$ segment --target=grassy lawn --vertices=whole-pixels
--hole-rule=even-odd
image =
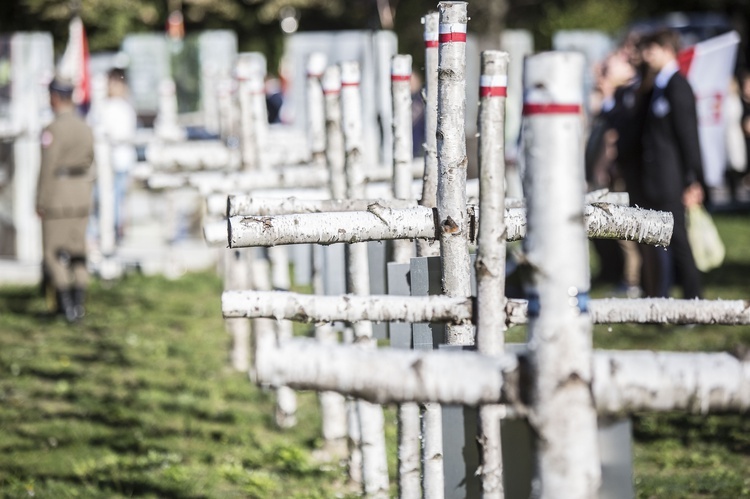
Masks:
[[[0,289],[0,491],[3,497],[239,497],[320,498],[357,496],[346,483],[346,470],[338,464],[318,464],[312,454],[321,445],[316,398],[310,393],[299,394],[299,425],[291,430],[276,430],[273,423],[273,397],[227,367],[228,341],[220,315],[221,282],[213,273],[190,274],[177,281],[131,275],[109,288],[93,282],[85,323],[71,327],[44,314],[44,301],[32,287],[5,287]],[[638,415],[634,419],[636,489],[639,497],[750,497],[750,417],[731,416]],[[596,347],[624,349],[723,350],[745,353],[750,345],[750,327],[668,327],[603,326],[595,328]],[[707,298],[750,298],[750,219],[725,215],[716,218],[728,249],[726,265],[706,276]],[[395,411],[386,411],[391,474],[395,468]],[[512,331],[508,341],[523,339],[523,331]]]

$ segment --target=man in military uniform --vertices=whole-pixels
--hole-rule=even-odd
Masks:
[[[41,164],[37,191],[36,210],[42,221],[43,249],[43,263],[51,284],[56,292],[59,313],[63,313],[69,322],[79,320],[84,314],[83,306],[88,278],[86,263],[86,231],[91,203],[94,174],[93,162],[94,156],[92,131],[78,115],[72,101],[73,85],[67,80],[56,78],[49,85],[51,107],[55,114],[55,119],[43,132],[41,138]]]

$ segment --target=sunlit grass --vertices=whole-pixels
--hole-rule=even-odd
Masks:
[[[319,415],[314,394],[299,393],[298,427],[282,431],[273,426],[273,395],[252,385],[246,375],[230,370],[228,359],[229,336],[224,332],[220,311],[221,282],[212,272],[187,275],[177,281],[131,274],[111,287],[94,281],[89,298],[89,314],[81,325],[71,326],[45,315],[45,303],[33,287],[0,287],[0,490],[4,497],[289,497],[322,498],[355,496],[357,491],[346,485],[346,470],[342,465],[316,463],[312,454],[321,444]],[[677,414],[639,414],[634,417],[634,469],[638,497],[750,497],[750,418],[737,415],[688,416]],[[596,348],[746,352],[750,344],[750,327],[668,327],[596,326],[594,340]],[[728,250],[725,265],[705,276],[707,298],[748,298],[750,294],[750,228],[746,217],[722,216],[716,219]],[[390,475],[395,475],[395,417],[392,407],[386,412]],[[507,341],[522,341],[526,335],[522,327],[509,331]],[[598,297],[612,290],[600,287],[593,290]],[[301,334],[308,326],[295,328]]]

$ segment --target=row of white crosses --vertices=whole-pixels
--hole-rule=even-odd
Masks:
[[[591,322],[748,323],[750,318],[744,302],[718,302],[650,300],[589,300],[585,219],[590,233],[660,244],[669,241],[671,218],[666,214],[639,212],[636,219],[628,209],[607,205],[583,206],[583,180],[580,166],[582,57],[570,53],[542,54],[528,59],[525,78],[527,97],[525,133],[528,236],[524,256],[533,276],[529,302],[507,302],[502,295],[503,224],[509,235],[513,221],[503,217],[502,188],[495,182],[502,178],[502,134],[491,132],[502,126],[503,78],[508,56],[491,52],[483,54],[480,164],[482,179],[477,262],[478,296],[476,306],[470,297],[468,236],[469,224],[464,188],[466,157],[463,127],[466,3],[441,2],[440,19],[437,150],[438,168],[437,225],[430,209],[375,207],[355,212],[230,217],[229,247],[270,246],[275,244],[353,242],[381,239],[440,239],[444,295],[429,297],[364,296],[353,284],[351,296],[330,297],[255,291],[226,292],[223,297],[224,316],[305,320],[318,322],[345,321],[354,322],[360,343],[370,345],[364,321],[449,322],[448,342],[474,344],[471,324],[476,314],[478,352],[412,352],[323,344],[258,332],[254,371],[260,383],[337,392],[380,403],[429,403],[481,405],[483,457],[482,476],[484,497],[502,497],[497,404],[508,404],[515,414],[526,416],[543,444],[538,455],[535,493],[542,497],[596,497],[600,474],[595,441],[596,413],[675,409],[741,411],[750,407],[750,366],[728,355],[637,352],[592,352]],[[514,355],[501,353],[504,324],[529,322],[528,354]],[[441,496],[440,478],[429,472],[429,459],[424,461],[422,490],[426,497]],[[388,486],[370,476],[365,462],[364,488],[369,495],[386,495]],[[412,498],[415,483],[400,479],[401,495]],[[426,430],[424,447],[437,445]]]

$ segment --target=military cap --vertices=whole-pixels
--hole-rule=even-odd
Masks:
[[[57,93],[63,95],[68,96],[72,95],[75,87],[73,83],[70,79],[59,76],[57,76],[49,83],[49,91]]]

